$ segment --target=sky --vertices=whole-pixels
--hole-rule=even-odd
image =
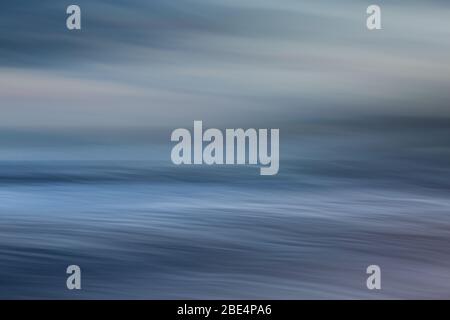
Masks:
[[[172,128],[191,125],[194,120],[201,120],[214,126],[232,127],[237,125],[283,127],[320,119],[383,116],[408,117],[449,117],[450,85],[450,5],[445,1],[379,1],[382,11],[382,31],[368,31],[365,25],[367,1],[340,1],[248,0],[120,1],[80,0],[76,2],[82,10],[82,31],[66,30],[66,8],[73,2],[63,1],[15,1],[2,1],[0,15],[0,123],[2,129],[53,128],[134,128]]]

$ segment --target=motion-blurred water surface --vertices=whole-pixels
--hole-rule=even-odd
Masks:
[[[328,128],[287,136],[282,145],[280,172],[276,177],[262,177],[256,167],[177,167],[156,159],[170,158],[170,145],[164,152],[150,142],[141,151],[158,150],[154,160],[67,160],[3,161],[0,166],[0,298],[275,298],[450,298],[450,172],[448,135],[450,126],[439,124],[392,129],[345,125],[345,129]],[[82,291],[68,291],[65,286],[65,267],[75,263],[82,268]],[[366,266],[378,264],[382,271],[382,291],[366,290]],[[122,147],[117,146],[117,158],[123,153]]]

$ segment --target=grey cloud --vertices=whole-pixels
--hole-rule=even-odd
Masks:
[[[426,5],[418,1],[402,2],[382,1],[384,30],[372,33],[365,30],[365,11],[368,1],[277,1],[273,0],[217,1],[196,0],[156,1],[77,1],[83,12],[83,31],[71,32],[65,29],[65,9],[69,2],[44,1],[32,2],[19,0],[6,3],[0,13],[0,77],[2,101],[2,124],[12,126],[152,126],[164,124],[170,128],[199,118],[212,123],[248,122],[255,123],[295,121],[310,118],[350,116],[356,114],[417,115],[450,116],[448,108],[450,77],[448,50],[450,45],[448,14],[450,6],[438,1],[428,1]]]

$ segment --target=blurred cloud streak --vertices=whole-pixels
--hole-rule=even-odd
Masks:
[[[446,2],[437,1],[400,3],[382,2],[384,31],[368,32],[365,28],[365,2],[347,0],[336,3],[331,1],[208,1],[198,0],[176,1],[78,1],[82,9],[83,29],[78,33],[65,30],[65,3],[50,1],[29,2],[20,0],[3,4],[0,16],[0,61],[1,125],[23,127],[100,126],[176,126],[199,117],[216,125],[228,124],[238,113],[242,123],[263,123],[270,119],[280,125],[294,119],[364,115],[412,115],[449,116],[450,87],[450,23],[447,18],[450,10]],[[46,117],[33,116],[44,113],[51,116]]]

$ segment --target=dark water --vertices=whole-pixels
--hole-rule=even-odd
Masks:
[[[259,169],[248,167],[175,167],[164,161],[52,161],[48,160],[4,161],[0,162],[0,298],[289,298],[450,298],[450,176],[449,149],[445,137],[435,133],[410,139],[411,134],[399,132],[394,139],[380,138],[378,134],[362,135],[310,135],[284,141],[279,176],[259,177]],[[366,267],[372,264],[380,265],[382,273],[382,291],[366,290]],[[82,270],[82,291],[66,290],[66,266],[78,264]]]

